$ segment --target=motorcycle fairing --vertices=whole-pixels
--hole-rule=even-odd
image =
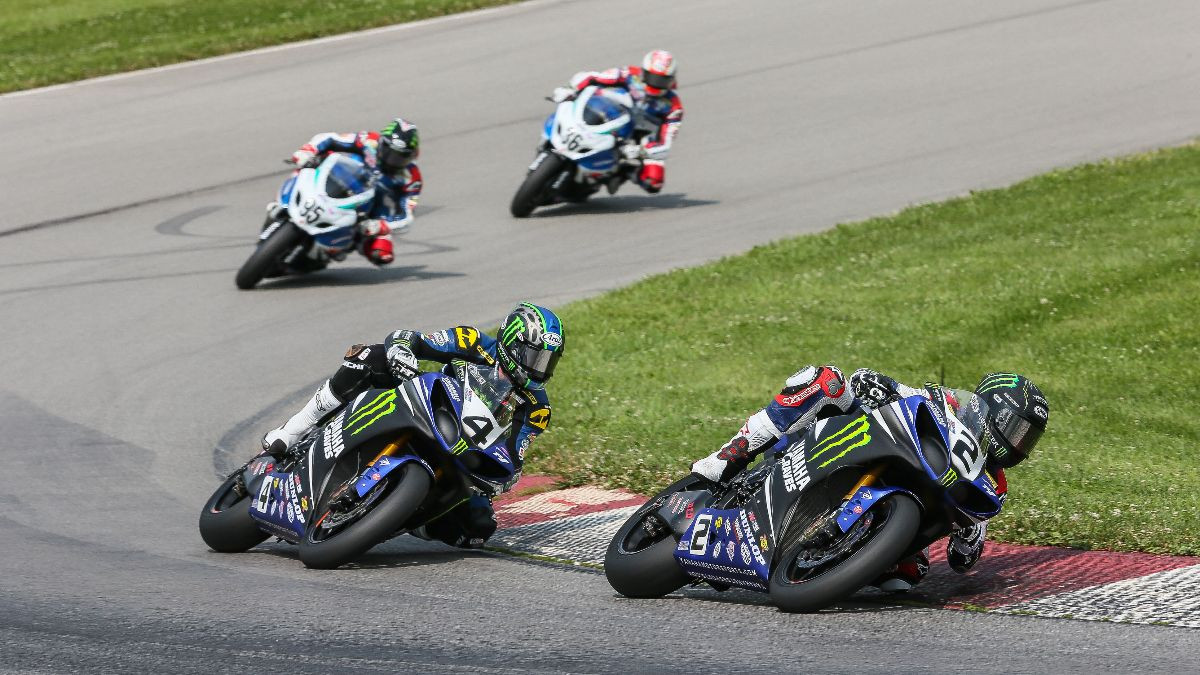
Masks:
[[[766,590],[769,576],[769,560],[766,554],[770,549],[765,529],[760,526],[754,512],[744,509],[727,509],[703,508],[695,515],[676,546],[675,557],[683,569],[694,577],[753,590]]]
[[[250,505],[250,514],[261,526],[288,541],[296,542],[303,536],[307,520],[302,504],[302,498],[307,499],[300,485],[301,481],[300,476],[290,472],[268,471],[262,476]]]
[[[878,502],[888,495],[899,492],[916,497],[911,491],[897,487],[864,487],[857,490],[853,496],[849,499],[837,517],[837,522],[840,528],[844,532],[848,531],[862,516],[868,510]]]
[[[473,455],[481,455],[498,464],[504,475],[487,476],[489,482],[504,483],[511,479],[516,470],[506,447],[504,435],[496,444],[481,448],[471,444],[462,436],[461,423],[463,406],[462,395],[455,379],[440,373],[426,373],[414,380],[416,397],[422,407],[436,416],[434,401],[436,397],[449,402],[455,418],[455,438],[446,438],[438,424],[431,424],[433,434],[466,474],[472,475],[479,462],[471,460]],[[444,397],[438,397],[439,390],[444,393]]]

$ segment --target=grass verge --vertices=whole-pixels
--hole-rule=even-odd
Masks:
[[[242,0],[70,0],[48,3],[43,0],[7,0],[0,16],[0,93],[212,56],[293,41],[428,18],[509,3],[517,0]]]
[[[1051,404],[1050,426],[1033,458],[1009,473],[1011,492],[1006,511],[992,522],[994,537],[1008,542],[1200,555],[1200,482],[1198,402],[1200,382],[1200,145],[1191,146],[1049,173],[1014,185],[777,243],[697,268],[674,271],[562,309],[571,344],[554,380],[555,422],[532,454],[531,470],[651,493],[684,473],[692,460],[717,448],[800,367],[809,363],[836,363],[847,371],[866,365],[916,385],[944,374],[947,385],[970,388],[986,370],[1016,370],[1041,385]]]

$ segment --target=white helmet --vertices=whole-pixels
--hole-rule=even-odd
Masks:
[[[642,79],[646,86],[646,93],[651,96],[662,96],[675,87],[675,80],[676,66],[674,57],[670,52],[663,50],[655,50],[646,54],[642,63]]]

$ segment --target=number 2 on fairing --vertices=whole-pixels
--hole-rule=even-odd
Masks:
[[[712,514],[703,514],[697,517],[693,530],[693,534],[689,548],[689,552],[694,555],[702,555],[706,550],[711,531],[711,526]]]

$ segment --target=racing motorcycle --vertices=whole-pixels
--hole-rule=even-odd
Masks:
[[[691,473],[642,505],[619,529],[606,551],[605,573],[612,587],[623,595],[638,598],[660,597],[690,583],[706,583],[721,591],[735,586],[768,593],[775,606],[787,612],[814,612],[850,596],[906,556],[914,554],[955,529],[985,520],[999,513],[1002,504],[992,478],[985,470],[985,454],[974,437],[952,414],[948,407],[915,394],[874,410],[864,409],[820,421],[801,435],[785,436],[764,454],[763,461],[721,485]]]
[[[561,102],[544,124],[539,152],[527,171],[526,177],[513,198],[510,210],[514,217],[527,217],[537,207],[568,201],[581,202],[607,184],[611,194],[622,181],[620,147],[632,139],[635,127],[633,99],[626,88],[590,86],[579,92],[574,99]]]
[[[323,269],[332,260],[344,260],[359,242],[358,219],[370,209],[375,194],[374,175],[359,156],[343,153],[330,153],[318,166],[302,168],[282,184],[277,201],[286,207],[277,217],[264,224],[255,250],[238,271],[235,278],[237,287],[244,290],[251,289],[264,278],[306,273]]]
[[[511,384],[498,368],[455,362],[439,373],[425,373],[392,389],[369,389],[336,410],[296,444],[287,458],[277,460],[264,451],[230,474],[204,505],[198,523],[205,544],[217,552],[244,552],[272,535],[299,546],[299,559],[310,568],[334,568],[351,561],[379,543],[435,520],[478,493],[497,494],[519,476],[505,445],[515,403]]]

